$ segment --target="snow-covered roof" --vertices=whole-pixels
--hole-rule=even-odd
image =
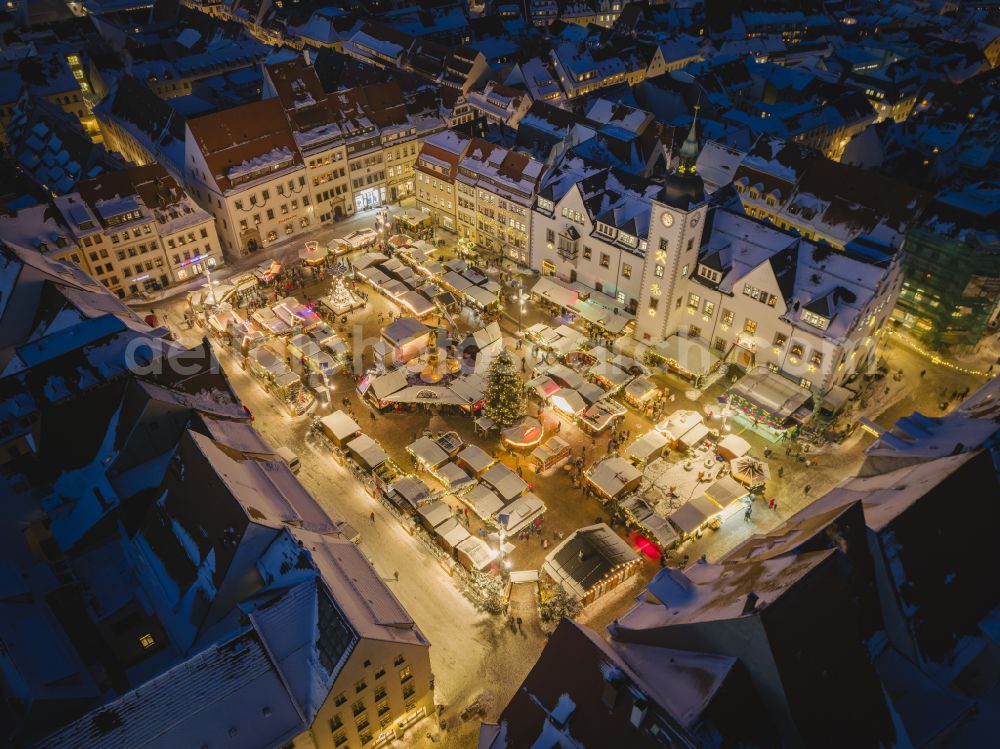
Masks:
[[[625,631],[653,629],[696,622],[719,621],[742,618],[774,604],[782,595],[836,553],[832,548],[818,551],[785,555],[771,559],[725,564],[695,564],[683,572],[669,568],[660,571],[648,585],[646,599],[617,620],[615,626]],[[756,597],[754,606],[747,605],[750,594]]]

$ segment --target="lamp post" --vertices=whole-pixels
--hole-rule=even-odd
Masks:
[[[523,291],[521,279],[517,279],[516,283],[518,303],[518,333],[522,333],[522,315],[525,308],[522,293]]]
[[[211,277],[211,271],[206,261],[204,273],[208,289],[210,302],[214,307],[217,303],[217,301]]]

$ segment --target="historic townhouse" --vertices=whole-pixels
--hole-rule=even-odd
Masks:
[[[107,288],[121,297],[170,286],[223,263],[221,248],[211,215],[203,209],[159,166],[152,165],[113,172],[78,183],[77,191],[55,198],[55,205],[64,224],[68,227],[87,262],[88,271]]]
[[[415,168],[416,178],[417,206],[429,211],[437,224],[451,231],[457,231],[457,221],[456,178],[459,163],[471,147],[472,139],[456,131],[446,130],[431,136],[424,142],[417,159]],[[472,210],[466,206],[466,211]]]
[[[483,248],[502,253],[511,260],[528,265],[528,242],[531,207],[545,168],[544,164],[526,155],[474,138],[468,146],[465,155],[459,162],[455,185],[457,204],[458,231],[463,237],[467,237]]]
[[[185,145],[185,176],[196,198],[214,216],[224,251],[233,256],[243,255],[305,230],[315,219],[304,165],[281,105],[277,99],[267,99],[187,121]]]
[[[706,374],[725,361],[749,370],[763,365],[803,388],[823,394],[872,364],[876,341],[891,313],[901,282],[900,256],[891,245],[871,238],[857,240],[842,250],[816,244],[744,216],[732,195],[708,201],[696,164],[698,149],[693,127],[680,151],[680,165],[661,183],[631,178],[615,170],[597,167],[573,156],[562,160],[543,181],[533,213],[531,266],[563,288],[555,294],[569,306],[577,299],[592,299],[616,312],[635,316],[634,338],[669,360],[696,359],[700,365],[680,368],[692,376]]]

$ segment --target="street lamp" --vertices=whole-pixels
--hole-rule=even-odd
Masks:
[[[518,333],[522,333],[522,315],[525,310],[525,307],[523,297],[523,288],[521,279],[517,279],[516,283],[518,303]]]
[[[206,278],[206,282],[208,287],[210,303],[214,306],[217,304],[217,301],[211,277],[211,270],[206,262],[204,273]]]

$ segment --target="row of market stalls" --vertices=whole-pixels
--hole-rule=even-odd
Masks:
[[[316,393],[329,387],[329,377],[345,368],[350,360],[350,348],[331,326],[324,322],[311,306],[302,304],[292,297],[287,297],[270,306],[260,308],[244,319],[229,303],[218,304],[207,317],[208,328],[215,337],[239,353],[246,369],[269,391],[298,413],[307,408]]]
[[[355,273],[379,292],[401,305],[418,319],[438,310],[438,305],[445,308],[455,303],[455,299],[452,295],[443,296],[448,292],[427,276],[406,265],[397,256],[391,259],[379,252],[368,252],[354,260],[353,265]]]
[[[413,458],[416,465],[436,479],[485,524],[509,536],[517,533],[541,516],[546,510],[545,504],[530,490],[530,486],[514,471],[474,444],[465,445],[455,433],[451,432],[436,438],[424,435],[406,448]]]
[[[561,281],[553,276],[543,275],[532,288],[530,292],[532,298],[555,312],[582,319],[590,328],[601,333],[616,336],[629,333],[634,326],[635,316],[623,308],[618,300],[577,282],[569,283]]]
[[[373,346],[375,368],[360,380],[358,390],[369,403],[379,410],[417,405],[449,408],[469,413],[477,412],[482,405],[486,387],[485,375],[491,360],[504,347],[499,324],[491,323],[459,343],[449,340],[444,329],[428,327],[415,318],[400,318],[382,329],[380,340]]]
[[[746,374],[726,392],[725,399],[732,419],[773,441],[794,437],[800,429],[813,415],[813,397],[810,390],[795,383],[766,367],[757,367]]]
[[[624,456],[611,456],[592,466],[586,475],[587,482],[603,500],[617,505],[631,525],[662,549],[701,532],[708,527],[716,528],[729,517],[745,508],[747,497],[770,479],[770,471],[766,462],[750,455],[750,444],[740,436],[729,434],[714,443],[700,415],[692,411],[679,411],[636,440],[626,448]],[[682,450],[685,455],[679,460],[670,460],[670,449]]]
[[[627,356],[614,354],[603,347],[595,347],[585,351],[571,350],[562,356],[566,363],[548,363],[535,368],[535,375],[527,384],[530,393],[566,417],[577,422],[589,433],[599,433],[625,414],[625,408],[612,397],[623,392],[637,379],[643,379],[642,385],[625,394],[626,402],[642,403],[660,393],[660,389],[647,378],[644,366]]]
[[[456,259],[439,262],[433,259],[432,254],[436,250],[424,240],[412,240],[407,236],[396,236],[389,241],[396,249],[396,255],[391,259],[379,252],[369,252],[355,259],[353,265],[355,272],[379,291],[403,306],[418,318],[429,314],[439,308],[446,310],[463,303],[482,311],[496,310],[501,287],[478,269],[467,264],[464,260]]]

